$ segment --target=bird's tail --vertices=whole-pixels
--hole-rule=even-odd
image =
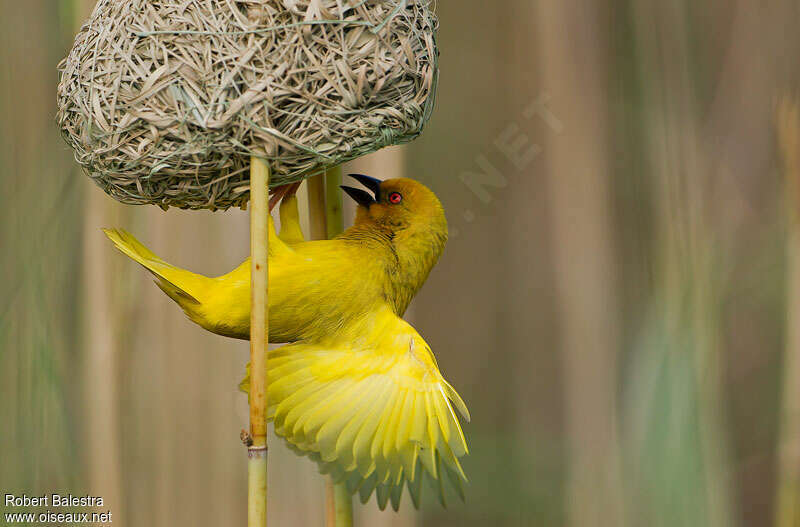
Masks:
[[[119,250],[151,272],[156,278],[155,283],[171,298],[176,302],[191,316],[193,311],[192,307],[201,304],[199,299],[202,282],[209,279],[174,266],[167,263],[152,252],[131,234],[123,229],[102,229],[106,235]]]

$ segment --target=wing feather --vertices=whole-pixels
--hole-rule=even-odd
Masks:
[[[380,419],[380,425],[370,439],[371,441],[370,455],[375,462],[380,482],[386,483],[391,475],[391,467],[386,457],[382,455],[382,446],[385,435],[388,431],[389,426],[389,422],[393,408],[396,403],[396,399],[389,404],[384,405]]]
[[[412,480],[408,479],[406,481],[407,486],[410,495],[412,499],[413,504],[416,509],[420,509],[421,500],[422,484],[424,478],[420,470],[415,470],[415,472],[419,473],[419,476]]]
[[[286,434],[293,435],[296,421],[303,416],[309,404],[321,391],[323,395],[332,391],[335,386],[310,383],[306,383],[303,387],[297,390],[282,401],[276,407],[274,420],[275,426],[286,429]]]
[[[366,504],[375,489],[377,482],[377,475],[378,474],[374,473],[362,482],[362,484],[359,488],[360,500],[362,504]]]
[[[373,441],[379,434],[379,428],[383,420],[383,414],[376,408],[372,413],[367,423],[362,427],[353,443],[353,453],[356,459],[359,470],[365,478],[376,468],[377,462],[370,446]],[[391,408],[392,402],[398,398],[396,392],[400,390],[395,386],[392,387],[385,402],[385,408]]]
[[[342,411],[334,414],[331,420],[327,421],[320,429],[317,435],[317,442],[324,461],[331,462],[337,459],[337,442],[344,428],[348,425],[351,420],[362,408],[360,402],[370,395],[380,386],[379,379],[370,379],[363,382],[363,392],[359,394],[358,391],[359,386],[355,384],[351,390],[355,393],[351,400],[345,400]]]
[[[435,480],[438,478],[438,464],[436,460],[436,446],[438,442],[438,438],[439,430],[437,424],[438,420],[431,399],[430,392],[425,392],[424,397],[425,410],[427,419],[427,427],[429,446],[426,450],[427,457],[429,458],[429,471]]]
[[[390,494],[391,487],[387,484],[383,483],[376,486],[376,496],[378,504],[380,510],[385,510]]]
[[[321,472],[331,474],[335,481],[346,481],[349,491],[358,493],[364,502],[374,493],[381,509],[390,501],[395,509],[399,505],[404,486],[408,487],[414,506],[419,507],[423,476],[431,477],[443,503],[445,499],[444,479],[448,481],[462,498],[466,477],[458,459],[467,453],[466,441],[454,408],[467,420],[470,416],[463,401],[442,376],[430,349],[409,325],[393,315],[393,319],[375,322],[376,335],[367,335],[355,348],[351,343],[338,345],[334,342],[291,344],[271,352],[268,363],[270,382],[268,396],[277,434],[285,439],[294,450],[308,456],[319,464]]]
[[[393,484],[390,491],[390,499],[393,509],[396,513],[399,509],[400,503],[404,486],[404,481],[401,479],[400,481]]]
[[[374,434],[380,423],[380,412],[392,395],[394,387],[387,383],[381,383],[374,398],[370,400],[364,400],[357,414],[342,431],[336,443],[337,462],[345,466],[347,471],[359,468],[356,461],[356,442],[360,431],[364,430],[365,434],[364,439],[369,440]],[[374,464],[374,458],[365,460],[364,475],[368,475],[371,471]]]
[[[466,405],[463,400],[453,387],[443,378],[441,380],[448,399],[453,402],[460,414],[467,422],[471,421],[470,413]]]

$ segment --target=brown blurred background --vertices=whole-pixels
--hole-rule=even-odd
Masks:
[[[379,153],[345,168],[383,178],[404,174],[426,183],[442,198],[452,227],[449,246],[408,316],[432,346],[445,375],[470,405],[467,501],[442,509],[431,498],[420,511],[378,512],[374,502],[357,509],[357,525],[713,526],[797,526],[800,461],[800,250],[792,167],[785,169],[774,119],[780,99],[798,93],[800,3],[794,0],[755,2],[744,0],[570,0],[551,2],[461,0],[440,2],[441,84],[436,112],[422,137],[409,146]],[[208,274],[222,274],[248,254],[247,214],[168,211],[117,205],[78,172],[54,125],[56,65],[65,54],[89,0],[0,1],[0,363],[0,493],[103,495],[118,526],[243,525],[245,520],[245,456],[237,435],[247,420],[246,401],[237,389],[247,357],[247,344],[204,333],[190,323],[137,266],[113,250],[99,228],[118,225],[132,231],[168,261]],[[271,525],[322,525],[323,482],[311,463],[271,443]],[[788,139],[783,158],[799,146]]]

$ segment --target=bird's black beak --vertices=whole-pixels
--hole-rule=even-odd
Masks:
[[[349,176],[353,178],[373,192],[374,197],[363,190],[347,186],[340,186],[344,191],[359,204],[363,206],[368,207],[378,199],[381,182],[381,180],[364,175],[358,174],[349,174]]]
[[[368,208],[371,204],[375,203],[375,199],[367,192],[363,190],[347,186],[342,185],[340,188],[343,190],[353,199],[360,205],[364,206]]]
[[[360,174],[349,174],[348,176],[353,178],[373,192],[377,201],[378,195],[382,181],[376,178],[375,178]]]

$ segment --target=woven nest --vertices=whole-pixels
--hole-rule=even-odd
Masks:
[[[438,75],[435,36],[437,23],[430,0],[100,0],[89,20],[83,26],[68,57],[60,65],[57,121],[77,160],[93,180],[110,195],[123,203],[214,209],[242,205],[249,199],[249,163],[251,154],[268,159],[272,171],[271,186],[285,185],[391,144],[406,142],[418,135],[432,111]]]

